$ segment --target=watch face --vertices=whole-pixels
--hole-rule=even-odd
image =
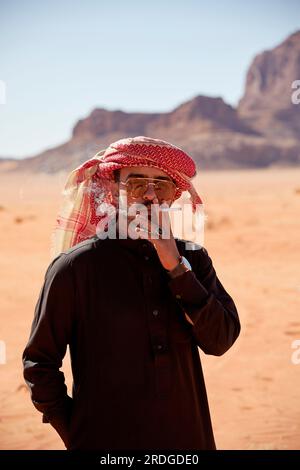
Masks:
[[[183,256],[181,258],[182,263],[189,269],[192,270],[192,267],[188,260]]]

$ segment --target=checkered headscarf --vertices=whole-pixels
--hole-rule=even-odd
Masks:
[[[165,141],[142,136],[137,137],[121,139],[111,144],[104,150],[99,151],[94,157],[88,160],[71,172],[67,180],[64,190],[65,200],[58,216],[53,234],[52,255],[56,255],[74,245],[95,235],[97,225],[103,216],[96,214],[97,206],[103,202],[114,204],[110,187],[114,171],[123,167],[140,166],[146,166],[158,168],[168,174],[176,184],[178,188],[175,194],[177,200],[185,190],[189,191],[193,210],[196,211],[196,205],[203,204],[190,179],[196,175],[196,167],[192,158],[179,148]]]

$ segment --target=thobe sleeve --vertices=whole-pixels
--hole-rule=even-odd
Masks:
[[[218,278],[211,259],[203,246],[200,250],[195,250],[191,259],[193,270],[182,274],[175,278],[169,281],[169,288],[183,311],[186,319],[191,325],[193,336],[198,346],[207,354],[219,356],[225,353],[233,344],[239,335],[241,327],[237,310],[234,302],[230,295],[228,294]]]
[[[22,356],[24,378],[31,391],[31,398],[34,405],[43,415],[43,422],[50,422],[59,433],[64,441],[70,411],[72,404],[72,398],[67,395],[67,389],[63,372],[59,370],[66,352],[67,345],[70,340],[72,328],[72,318],[74,314],[74,287],[72,278],[71,267],[66,260],[65,255],[61,254],[51,262],[46,272],[44,282],[36,305],[29,339]]]

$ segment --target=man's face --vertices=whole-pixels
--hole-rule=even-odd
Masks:
[[[170,207],[175,199],[176,185],[169,175],[162,170],[150,167],[123,167],[120,171],[119,183],[117,183],[118,203],[118,216],[124,218],[126,213],[127,225],[136,217],[137,212],[141,209],[134,207],[134,204],[140,205],[142,203],[143,213],[145,217],[146,215],[150,223],[151,217],[151,207],[153,204],[160,205],[164,204],[164,208],[167,204]],[[162,224],[162,212],[159,217]],[[130,211],[130,206],[133,210]]]
[[[119,192],[119,198],[121,204],[127,196],[127,205],[129,206],[135,203],[142,204],[150,208],[151,204],[155,202],[159,204],[166,203],[170,206],[174,202],[175,185],[172,179],[162,170],[150,167],[136,167],[135,166],[122,168],[120,171]],[[154,185],[156,182],[156,188]]]

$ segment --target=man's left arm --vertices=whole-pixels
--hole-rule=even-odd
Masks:
[[[211,259],[208,254],[206,248],[202,248],[193,252],[193,269],[177,276],[169,281],[169,288],[184,312],[186,320],[192,325],[193,335],[198,346],[207,354],[215,355],[219,356],[225,353],[233,344],[239,335],[241,327],[237,310],[234,301],[226,291],[218,278]]]
[[[71,338],[75,308],[75,289],[70,265],[65,254],[61,254],[52,261],[48,267],[36,306],[29,339],[23,352],[22,358],[24,378],[31,392],[31,399],[36,409],[43,414],[43,423],[51,423],[66,444],[68,424],[72,409],[73,400],[67,393],[64,373],[60,370],[66,350]]]

